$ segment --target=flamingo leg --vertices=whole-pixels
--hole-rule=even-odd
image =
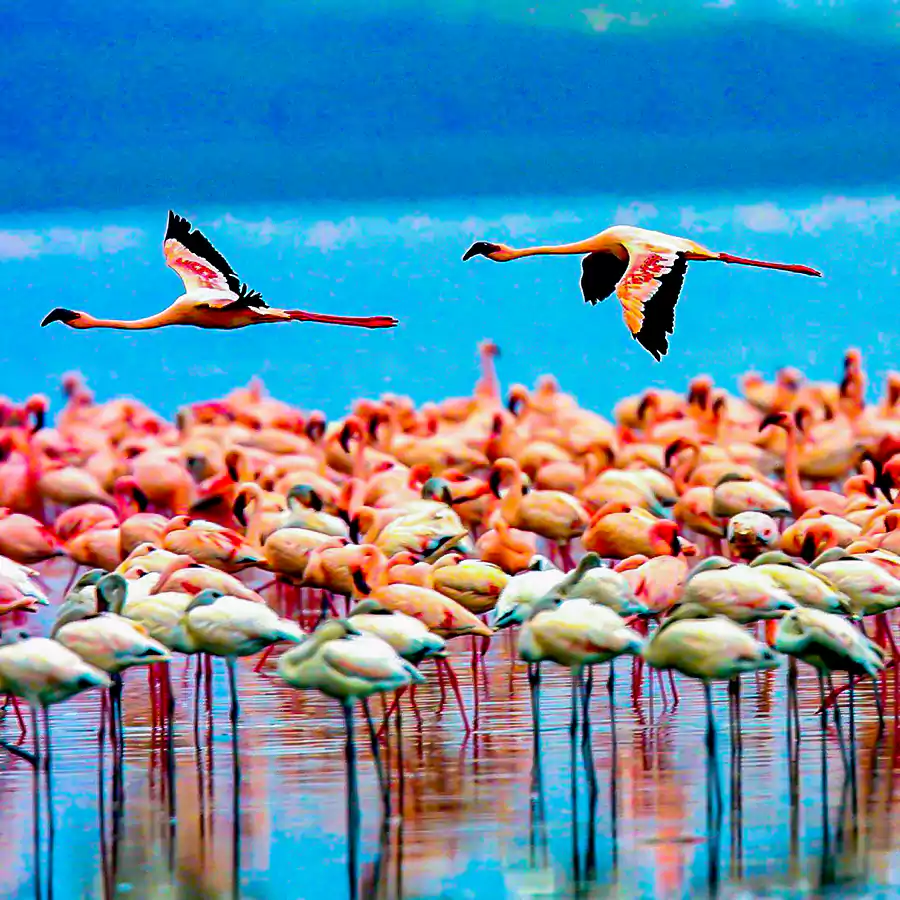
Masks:
[[[266,662],[274,651],[275,644],[271,645],[261,654],[259,659],[253,669],[255,673],[261,672]]]
[[[439,692],[440,690],[438,706],[436,711],[439,716],[443,711],[446,700],[447,694],[444,672],[442,664],[442,660],[439,658],[435,660],[435,666],[438,678]]]
[[[559,545],[559,557],[565,571],[570,571],[576,567],[576,565],[572,553],[570,541]]]
[[[668,675],[673,701],[672,703],[673,709],[678,706],[679,700],[679,695],[677,689],[673,670],[669,669]]]
[[[70,577],[62,594],[63,600],[67,596],[75,582],[78,574],[81,568],[81,564],[74,563]]]
[[[361,701],[369,735],[372,754],[381,795],[383,810],[385,819],[390,818],[391,802],[390,787],[385,772],[381,757],[378,738],[369,709],[368,700],[364,697]]]
[[[391,703],[383,717],[382,723],[376,735],[380,738],[388,726],[392,715],[399,707],[400,697],[409,689],[406,687],[402,687],[395,691]]]
[[[45,705],[42,709],[42,715],[44,730],[44,745],[43,764],[46,786],[47,824],[48,844],[47,874],[49,897],[53,895],[54,863],[55,822],[52,793],[52,771],[51,767],[52,755],[51,733],[48,709]]]
[[[452,665],[448,659],[443,659],[442,662],[446,670],[450,685],[456,699],[460,712],[464,728],[467,734],[472,731],[472,727],[467,716],[458,679]]]
[[[409,694],[411,706],[417,722],[418,729],[421,730],[423,722],[421,713],[417,703],[416,697],[417,685],[413,683],[410,687]],[[398,706],[397,712],[398,720],[400,715],[400,710]]]
[[[479,662],[476,644],[476,638],[472,635],[470,639],[471,655],[472,659],[471,663],[472,677],[474,712],[474,728],[479,728],[480,717],[479,680]]]
[[[154,670],[155,664],[151,664],[147,668],[148,690],[151,707],[151,729],[155,728],[159,720],[159,710],[155,686]]]
[[[531,698],[531,707],[533,723],[533,740],[536,748],[540,742],[540,663],[528,663],[528,676]]]
[[[349,873],[351,897],[356,897],[357,834],[360,820],[354,727],[352,701],[342,703],[345,723],[346,737],[345,754],[347,774],[347,813]]]
[[[236,678],[236,666],[234,657],[226,657],[230,697],[230,710],[229,717],[233,727],[237,723],[240,711]]]

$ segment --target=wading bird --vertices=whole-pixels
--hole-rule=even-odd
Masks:
[[[820,277],[821,272],[806,266],[762,261],[714,251],[689,240],[632,226],[613,226],[586,240],[567,244],[529,247],[518,249],[503,244],[477,241],[464,253],[463,262],[479,254],[498,263],[538,255],[583,255],[581,287],[585,302],[595,305],[615,292],[623,307],[625,323],[634,338],[659,361],[668,351],[667,335],[674,332],[675,308],[689,261],[717,261],[779,270]]]
[[[199,230],[193,229],[190,222],[170,210],[163,245],[166,264],[180,276],[186,291],[166,309],[149,317],[133,320],[101,319],[84,312],[55,307],[41,322],[42,327],[57,321],[76,329],[107,328],[126,330],[145,330],[174,325],[188,325],[209,329],[235,329],[252,325],[296,321],[374,328],[396,327],[397,319],[387,316],[353,317],[322,314],[296,309],[286,310],[269,307],[259,292],[252,290],[242,282],[226,260]]]

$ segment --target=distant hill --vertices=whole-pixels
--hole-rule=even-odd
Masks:
[[[302,14],[264,3],[253,20],[233,14],[211,20],[208,5],[185,3],[133,10],[101,0],[93,4],[63,3],[52,17],[20,7],[8,18],[0,64],[0,117],[6,138],[0,147],[0,209],[199,202],[599,190],[635,193],[722,185],[880,182],[894,178],[900,138],[892,123],[900,104],[900,46],[754,23],[737,28],[684,32],[582,33],[476,18],[448,21],[402,15],[349,18],[330,13]]]

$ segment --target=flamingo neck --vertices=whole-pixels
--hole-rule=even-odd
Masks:
[[[688,459],[678,467],[673,473],[673,480],[677,489],[679,494],[683,494],[689,488],[688,481],[699,460],[700,449],[696,444],[687,445],[687,448],[690,452]]]
[[[515,522],[521,501],[524,494],[523,485],[522,471],[516,468],[513,473],[513,480],[502,499],[500,505],[500,516],[509,524]]]
[[[797,436],[794,427],[787,427],[786,432],[786,438],[787,442],[784,465],[785,485],[794,516],[799,516],[806,510],[806,504],[804,498],[804,493],[799,473]]]
[[[595,238],[567,244],[553,245],[544,245],[522,248],[512,248],[502,252],[503,261],[541,255],[574,255],[590,253],[603,248]]]
[[[123,330],[150,330],[172,324],[162,312],[152,316],[134,320],[101,319],[86,313],[82,313],[77,321],[76,327],[81,329],[96,328],[105,328]]]

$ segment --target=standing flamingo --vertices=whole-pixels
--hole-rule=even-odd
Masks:
[[[519,250],[502,244],[477,241],[464,253],[463,262],[480,254],[498,263],[535,255],[583,255],[581,287],[585,302],[595,305],[615,292],[623,307],[626,325],[634,338],[659,361],[668,351],[667,334],[673,334],[675,308],[689,261],[716,261],[781,270],[819,277],[822,273],[807,266],[767,262],[710,250],[690,240],[631,226],[613,226],[588,239],[570,244],[528,247]]]

